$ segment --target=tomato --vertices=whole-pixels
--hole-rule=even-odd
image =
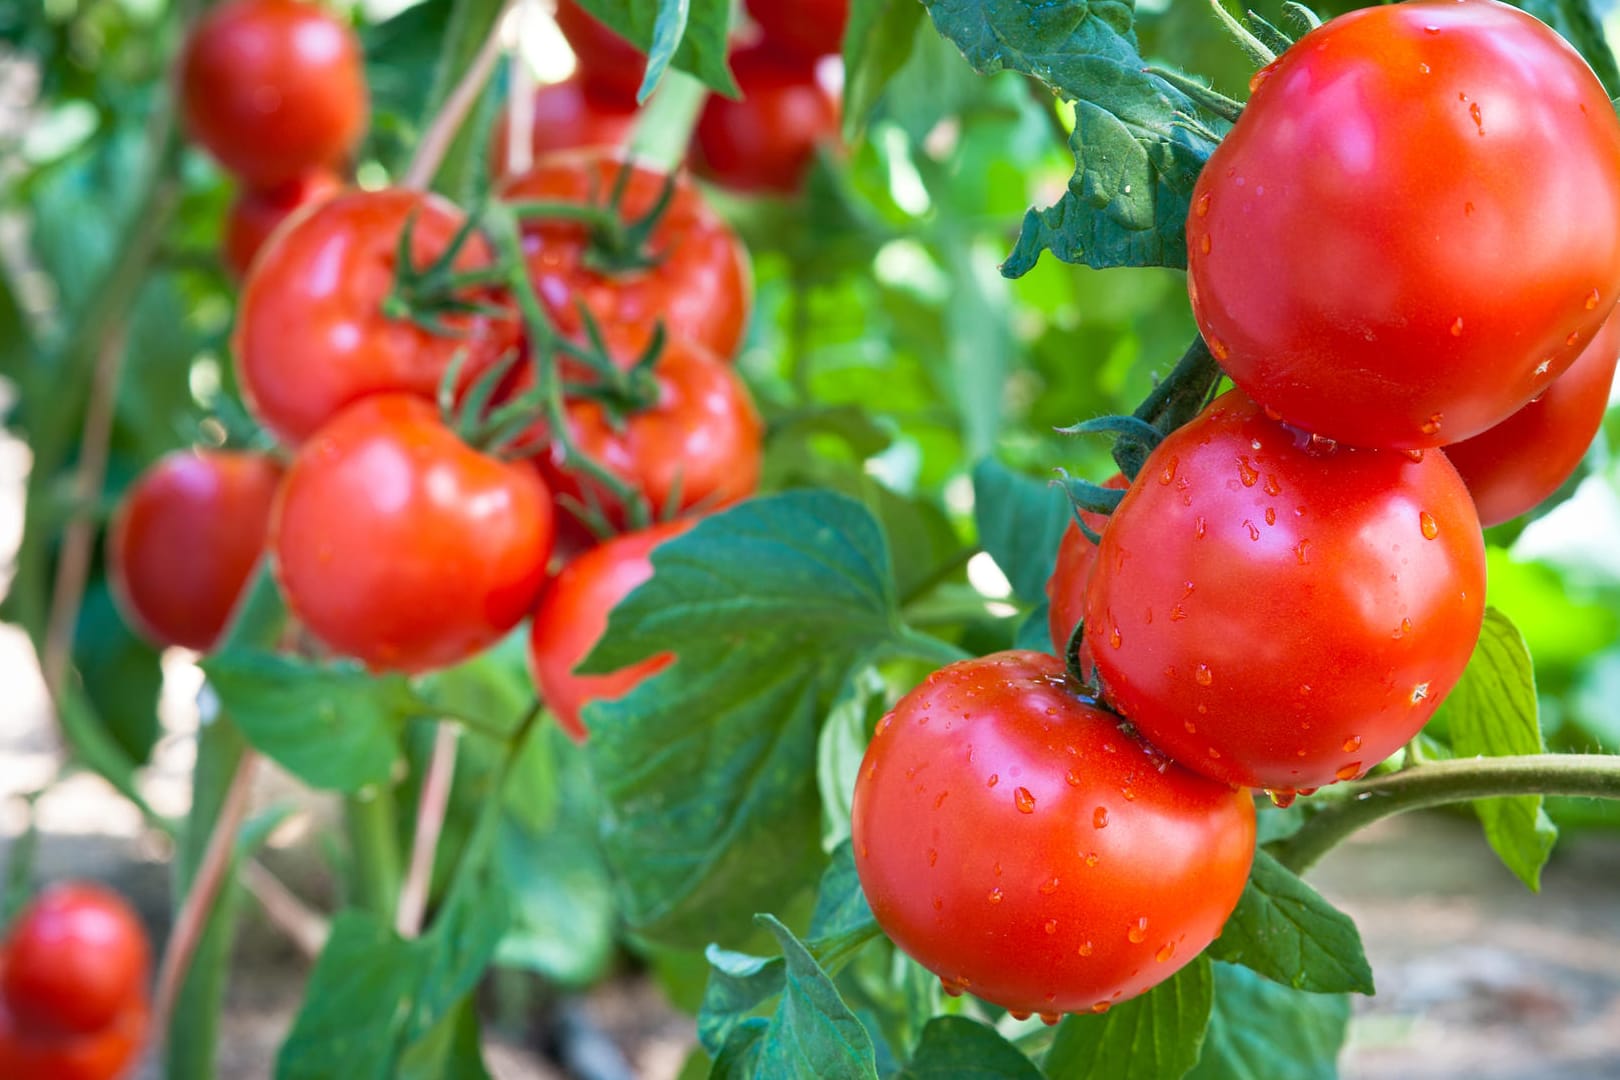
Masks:
[[[576,76],[565,81],[539,87],[534,93],[531,138],[532,156],[537,159],[556,152],[592,147],[617,148],[627,143],[637,115],[636,105],[600,100],[587,92],[581,79]],[[507,177],[508,114],[503,111],[492,132],[490,155],[492,176],[498,179]]]
[[[353,150],[366,127],[368,107],[361,46],[352,30],[317,3],[301,0],[227,0],[203,14],[189,36],[179,61],[180,97],[186,129],[220,164],[250,186],[267,188],[286,183],[315,169],[338,167]]]
[[[1046,587],[1046,594],[1049,600],[1048,623],[1054,649],[1060,656],[1066,652],[1070,639],[1083,617],[1085,591],[1095,561],[1096,547],[1080,530],[1077,524],[1071,521],[1061,539],[1054,569]],[[1082,516],[1089,528],[1100,536],[1110,519],[1106,515],[1082,511]],[[1114,490],[1125,490],[1129,485],[1124,476],[1117,473],[1102,485]],[[1081,670],[1089,669],[1089,660],[1082,641]]]
[[[459,336],[439,336],[412,322],[385,316],[382,305],[393,289],[398,240],[407,220],[413,220],[412,261],[421,268],[444,253],[464,219],[458,210],[438,198],[402,190],[352,191],[331,199],[296,220],[261,253],[244,284],[232,344],[243,394],[253,414],[283,442],[296,446],[345,406],[369,394],[399,390],[432,397],[455,352],[467,349],[469,374],[484,367],[515,341],[516,325],[480,315],[446,314],[442,321]],[[457,255],[456,269],[470,270],[490,265],[491,253],[481,237],[474,234]]]
[[[1347,449],[1313,452],[1308,438],[1269,419],[1255,403],[1233,390],[1162,442],[1150,457],[1103,533],[1086,598],[1084,632],[1106,699],[1150,741],[1183,765],[1222,781],[1284,792],[1355,778],[1415,735],[1460,677],[1483,622],[1485,559],[1478,521],[1464,483],[1442,454]]]
[[[584,553],[565,567],[546,587],[533,618],[530,643],[532,668],[541,695],[563,729],[578,742],[588,734],[581,718],[582,708],[591,701],[619,699],[670,663],[672,656],[656,656],[607,675],[574,675],[574,670],[604,634],[611,609],[654,574],[649,556],[658,545],[685,532],[694,522],[676,519],[641,531],[620,536]]]
[[[60,884],[45,891],[23,910],[9,929],[3,966],[0,970],[0,998],[21,1031],[40,1039],[96,1033],[112,1024],[124,1010],[144,1000],[152,961],[145,930],[136,914],[120,896],[94,884]]]
[[[1496,525],[1528,512],[1555,492],[1574,472],[1602,424],[1620,353],[1620,316],[1612,315],[1575,363],[1544,392],[1506,420],[1472,438],[1444,448],[1444,453],[1462,476],[1472,494],[1482,525]]]
[[[750,16],[759,27],[766,43],[783,54],[811,58],[840,52],[849,14],[849,0],[746,0],[745,5]]]
[[[1493,0],[1418,0],[1352,12],[1310,33],[1258,75],[1243,115],[1208,161],[1195,187],[1188,222],[1189,290],[1197,320],[1211,350],[1240,388],[1296,426],[1351,445],[1421,449],[1463,440],[1503,420],[1547,387],[1585,348],[1620,297],[1620,125],[1598,80],[1571,46],[1533,17]]]
[[[573,0],[559,0],[556,11],[556,21],[575,55],[579,75],[592,96],[602,102],[633,106],[645,72],[646,56],[622,36],[599,21]]]
[[[343,182],[336,174],[326,170],[318,170],[269,189],[243,188],[238,190],[227,213],[221,254],[227,269],[239,280],[246,276],[256,254],[279,225],[301,208],[322,202],[343,188]]]
[[[270,544],[274,568],[291,612],[332,651],[361,660],[372,669],[417,672],[453,664],[496,642],[530,612],[542,584],[553,538],[552,502],[543,482],[530,464],[501,462],[462,444],[427,401],[404,393],[371,396],[347,409],[303,446],[289,471],[270,523]]]
[[[653,370],[659,396],[651,407],[616,420],[600,402],[581,398],[566,402],[568,429],[575,446],[645,496],[653,512],[719,509],[745,499],[756,491],[761,468],[763,435],[761,422],[747,390],[733,369],[701,348],[677,339],[669,339]],[[601,484],[575,474],[561,445],[554,443],[539,463],[556,495],[602,507],[613,524],[624,524],[624,508]]]
[[[149,1008],[144,998],[129,1002],[106,1026],[87,1034],[63,1036],[48,1035],[15,1018],[4,1004],[0,1004],[0,1076],[8,1080],[114,1080],[131,1075],[149,1026]]]
[[[280,467],[262,454],[208,450],[171,452],[151,466],[126,492],[111,522],[107,538],[108,578],[124,619],[145,638],[160,647],[172,645],[207,652],[217,643],[264,549],[269,512],[280,478]]]
[[[732,57],[732,68],[743,97],[738,101],[711,94],[705,104],[694,135],[692,163],[697,174],[736,191],[791,194],[800,188],[819,143],[837,143],[840,119],[838,95],[818,79],[813,63],[783,58],[762,45],[737,50]]]
[[[751,274],[745,249],[734,232],[713,212],[685,179],[676,179],[673,198],[648,243],[652,266],[611,274],[590,266],[591,233],[583,224],[552,218],[525,222],[523,240],[530,274],[540,296],[563,333],[577,333],[582,325],[577,305],[583,305],[602,326],[625,325],[647,327],[662,321],[670,333],[703,344],[721,358],[731,358],[741,341],[751,304]],[[502,198],[600,205],[606,201],[623,169],[630,169],[619,213],[621,220],[638,220],[655,206],[669,178],[657,171],[620,162],[613,154],[597,150],[552,156],[503,186]]]
[[[949,665],[912,691],[879,723],[856,780],[851,821],[857,871],[873,914],[895,943],[957,993],[965,990],[1017,1014],[1101,1011],[1166,979],[1213,941],[1243,891],[1255,848],[1255,812],[1250,795],[1186,771],[1122,731],[1119,719],[1079,698],[1059,659],[1034,652],[1006,652]]]

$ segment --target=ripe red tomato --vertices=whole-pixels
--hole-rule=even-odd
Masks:
[[[1573,474],[1602,423],[1620,352],[1620,314],[1611,316],[1576,362],[1539,396],[1503,422],[1470,439],[1444,448],[1444,453],[1461,474],[1472,495],[1483,525],[1501,524],[1528,511],[1549,497]]]
[[[669,339],[653,370],[659,398],[651,408],[616,420],[600,402],[577,398],[566,403],[567,425],[575,446],[647,497],[653,511],[713,510],[740,502],[757,490],[762,458],[762,424],[745,386],[734,370],[701,348],[677,339]],[[616,526],[624,525],[624,507],[599,484],[574,473],[561,445],[553,443],[548,454],[538,460],[548,483],[557,494],[591,505],[588,491]]]
[[[1620,297],[1620,125],[1597,78],[1569,45],[1533,17],[1494,0],[1417,0],[1351,12],[1308,34],[1255,78],[1251,100],[1196,182],[1188,223],[1189,289],[1196,318],[1213,354],[1241,388],[1292,424],[1354,446],[1420,449],[1460,441],[1501,421],[1549,385],[1584,349]]]
[[[793,193],[800,188],[819,143],[836,143],[840,120],[838,95],[818,79],[813,63],[779,55],[763,45],[738,49],[732,56],[732,68],[743,97],[738,101],[711,94],[706,103],[695,131],[692,158],[694,172],[725,187],[747,193]]]
[[[543,582],[553,539],[552,502],[543,482],[530,464],[501,462],[467,446],[442,422],[431,403],[406,393],[371,396],[347,409],[304,445],[289,471],[270,523],[270,543],[274,568],[291,612],[334,652],[359,659],[372,669],[417,672],[453,664],[497,641],[530,612]]]
[[[126,1010],[145,999],[152,957],[144,928],[136,914],[120,896],[95,884],[60,884],[45,891],[23,910],[10,928],[0,973],[0,999],[22,1034],[42,1040],[95,1033],[107,1028]]]
[[[361,46],[352,30],[317,3],[300,0],[228,0],[207,11],[197,22],[180,57],[180,94],[187,131],[227,169],[250,186],[266,188],[285,183],[313,170],[338,166],[352,151],[366,127],[368,107]]]
[[[228,209],[224,230],[222,256],[227,269],[239,280],[246,276],[256,254],[279,225],[299,209],[322,202],[343,188],[343,182],[336,174],[324,169],[315,171],[270,189],[240,188]]]
[[[1485,559],[1478,521],[1466,488],[1443,454],[1341,449],[1312,453],[1308,438],[1269,419],[1256,404],[1234,390],[1166,439],[1149,458],[1103,533],[1085,604],[1085,635],[1107,700],[1149,740],[1184,765],[1222,781],[1283,792],[1320,786],[1362,774],[1414,736],[1457,681],[1469,659],[1483,619]]]
[[[540,87],[534,92],[531,134],[531,149],[534,160],[559,152],[584,148],[619,148],[627,142],[637,115],[636,105],[600,99],[588,93],[581,78],[576,76],[565,81]],[[508,114],[503,111],[492,132],[490,154],[492,176],[500,180],[509,175],[507,167]]]
[[[441,256],[464,221],[460,211],[438,198],[404,190],[354,191],[333,198],[297,219],[261,253],[244,285],[232,342],[242,392],[252,412],[285,443],[295,446],[347,405],[370,394],[400,390],[432,397],[455,352],[468,350],[468,373],[482,369],[516,340],[516,325],[480,315],[446,314],[442,321],[461,336],[439,336],[412,322],[385,316],[382,305],[393,289],[398,240],[407,220],[414,219],[411,260],[420,268]],[[459,271],[490,265],[490,250],[476,234],[463,246],[455,264]]]
[[[623,325],[647,328],[661,320],[671,334],[700,343],[725,360],[733,356],[742,338],[751,305],[751,276],[746,251],[735,233],[714,213],[685,179],[677,179],[673,198],[648,243],[652,266],[612,274],[593,268],[589,260],[591,233],[583,224],[556,219],[531,219],[523,227],[523,241],[530,273],[539,294],[562,332],[572,334],[581,330],[580,303],[605,327]],[[619,161],[614,155],[598,150],[552,156],[503,186],[502,198],[584,204],[604,204],[623,169],[629,169],[619,216],[624,220],[638,220],[654,207],[668,179],[663,173]]]
[[[0,1076],[10,1080],[113,1080],[130,1075],[146,1035],[149,1023],[149,1007],[143,998],[130,1002],[104,1027],[88,1034],[56,1037],[44,1033],[13,1016],[4,1004],[0,1004]]]
[[[282,471],[271,458],[254,453],[202,450],[171,452],[153,465],[127,490],[110,525],[107,540],[109,582],[124,618],[145,638],[159,647],[175,645],[206,652],[215,645],[264,549],[270,510]]]
[[[637,532],[620,536],[584,553],[565,567],[546,587],[533,618],[530,644],[533,673],[543,699],[563,729],[578,742],[588,734],[581,718],[582,708],[591,701],[620,699],[642,681],[666,667],[673,656],[654,657],[607,675],[578,675],[573,672],[604,634],[611,609],[653,575],[650,556],[655,547],[685,532],[694,523],[690,520],[674,520]]]
[[[573,0],[558,0],[556,21],[575,55],[579,75],[593,97],[603,102],[633,106],[646,69],[646,56],[625,38],[599,21]]]
[[[812,58],[840,52],[849,13],[849,0],[746,0],[745,5],[750,16],[759,27],[766,43],[783,54]]]
[[[856,868],[877,921],[896,944],[957,993],[966,990],[1018,1014],[1099,1011],[1167,979],[1216,937],[1244,888],[1255,845],[1255,814],[1251,796],[1183,769],[1123,732],[1118,718],[1078,698],[1060,660],[1037,652],[1005,652],[944,667],[907,695],[878,725],[855,783],[852,823]]]
[[[1096,547],[1071,520],[1061,539],[1053,573],[1047,582],[1046,593],[1049,601],[1048,624],[1054,650],[1061,656],[1066,652],[1070,639],[1083,617],[1085,592],[1095,560]],[[1110,519],[1107,515],[1082,511],[1082,516],[1089,528],[1100,536]],[[1125,490],[1130,485],[1123,475],[1117,473],[1106,481],[1103,486],[1114,490]],[[1089,653],[1081,642],[1081,670],[1089,669]]]

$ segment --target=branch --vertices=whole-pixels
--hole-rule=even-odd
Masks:
[[[507,0],[471,63],[451,92],[425,132],[401,182],[402,187],[413,190],[427,190],[457,134],[494,71],[503,51],[504,30],[509,15],[517,0]]]
[[[405,939],[415,938],[420,932],[429,892],[438,843],[443,827],[457,756],[459,730],[453,723],[441,722],[437,728],[433,750],[418,801],[418,811],[409,866],[396,909],[396,930]]]

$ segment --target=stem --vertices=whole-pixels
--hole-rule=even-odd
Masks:
[[[437,727],[433,750],[418,801],[418,811],[409,868],[398,902],[395,930],[405,939],[415,938],[420,932],[430,889],[438,843],[443,827],[453,778],[458,746],[458,730],[452,723],[442,722]]]
[[[391,789],[380,788],[368,797],[357,795],[345,799],[346,818],[354,862],[353,873],[354,901],[381,921],[391,922],[402,879],[400,856],[394,822],[394,801]]]
[[[1308,820],[1297,833],[1272,845],[1272,853],[1295,873],[1303,873],[1328,851],[1356,831],[1389,815],[1475,799],[1533,794],[1620,799],[1620,755],[1545,754],[1526,756],[1459,759],[1427,764],[1335,789],[1335,800]]]
[[[257,860],[248,860],[239,869],[239,878],[244,888],[259,904],[269,919],[294,945],[306,959],[314,960],[324,947],[330,931],[329,922],[307,905]]]
[[[540,219],[561,220],[579,223],[587,226],[594,231],[613,232],[622,232],[624,224],[616,208],[592,203],[582,203],[559,200],[515,200],[505,204],[518,219]]]
[[[1260,67],[1270,64],[1276,59],[1276,54],[1257,37],[1236,17],[1227,10],[1221,0],[1208,0],[1218,19],[1234,37],[1240,49]]]
[[[507,0],[497,15],[491,28],[468,67],[447,97],[425,132],[401,182],[401,186],[413,190],[426,190],[431,184],[451,145],[494,71],[503,51],[503,27],[516,0]]]

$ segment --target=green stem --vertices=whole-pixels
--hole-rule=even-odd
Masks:
[[[519,220],[534,219],[565,220],[586,225],[594,232],[616,233],[623,231],[623,224],[615,208],[588,203],[582,203],[559,200],[516,200],[505,204]]]
[[[1428,764],[1333,789],[1334,801],[1309,819],[1297,833],[1272,845],[1272,853],[1295,873],[1303,873],[1327,852],[1356,831],[1389,815],[1482,798],[1540,794],[1545,795],[1620,799],[1620,755],[1543,754],[1527,756],[1459,759]]]
[[[353,857],[353,902],[390,926],[394,922],[395,908],[403,880],[403,868],[395,817],[395,801],[391,789],[380,787],[369,795],[355,795],[345,799],[345,814]]]

